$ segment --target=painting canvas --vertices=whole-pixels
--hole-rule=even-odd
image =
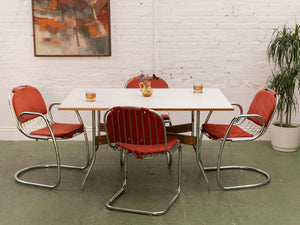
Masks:
[[[35,56],[107,56],[111,55],[110,18],[110,0],[32,0],[33,25],[34,35],[34,46]]]

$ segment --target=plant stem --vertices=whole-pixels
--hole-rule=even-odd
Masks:
[[[281,111],[279,113],[280,115],[279,122],[281,128],[283,125],[283,112]]]

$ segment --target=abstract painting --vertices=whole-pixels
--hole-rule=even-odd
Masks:
[[[32,0],[33,27],[34,35],[34,52],[35,56],[111,56],[110,9],[110,0]]]

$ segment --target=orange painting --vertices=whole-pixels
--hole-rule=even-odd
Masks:
[[[110,0],[32,0],[34,38],[35,56],[111,56],[110,17]]]

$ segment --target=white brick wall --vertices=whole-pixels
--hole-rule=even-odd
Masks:
[[[16,0],[14,1],[2,1],[0,12],[0,75],[1,79],[0,100],[0,140],[11,139],[22,139],[21,135],[17,134],[9,112],[6,96],[11,88],[23,84],[30,84],[39,88],[48,102],[55,101],[61,101],[73,87],[122,87],[127,79],[143,70],[149,73],[156,73],[162,76],[169,82],[171,87],[191,87],[191,77],[201,77],[205,85],[211,87],[219,87],[230,100],[239,102],[247,106],[255,92],[265,86],[265,81],[272,71],[266,57],[266,48],[270,39],[273,29],[287,23],[293,25],[295,21],[300,21],[300,1],[294,0],[212,0],[208,1],[200,0],[132,0],[128,1],[116,0],[111,0],[112,57],[59,58],[33,57],[31,0]],[[184,121],[189,114],[179,113],[171,116],[175,122]],[[84,119],[90,127],[89,113],[84,113]],[[296,122],[300,123],[300,111],[294,117]],[[268,140],[268,133],[264,138]]]

